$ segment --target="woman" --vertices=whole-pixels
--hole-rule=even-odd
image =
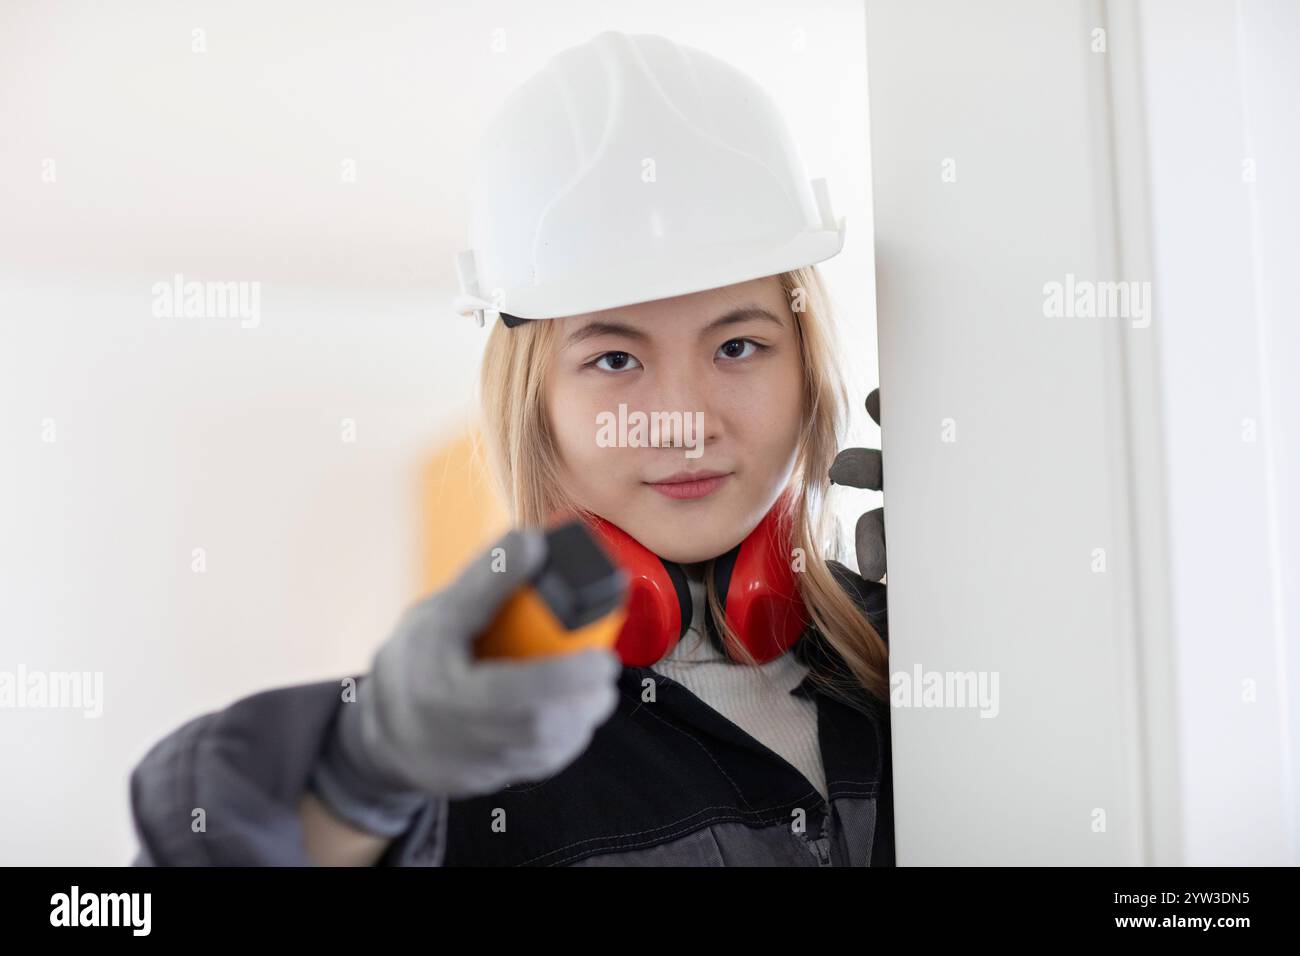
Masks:
[[[558,311],[539,281],[512,299],[507,288],[483,361],[481,385],[489,450],[518,528],[483,551],[454,583],[409,610],[360,680],[275,689],[189,723],[154,748],[132,777],[132,797],[144,862],[454,865],[893,865],[884,588],[825,558],[835,544],[823,502],[832,471],[841,483],[880,487],[863,449],[834,456],[846,412],[820,278],[811,262],[754,278],[663,296],[662,273],[624,247],[629,271],[587,303],[602,307],[573,312],[574,286],[557,283],[569,304]],[[546,560],[543,528],[572,516],[596,517],[623,531],[686,582],[681,618],[688,631],[655,660],[630,662],[612,650],[588,650],[541,661],[477,661],[471,647],[501,605]],[[735,629],[735,607],[750,584],[735,556],[753,541],[770,541],[791,566],[803,623],[787,647]],[[678,411],[703,423],[688,458],[680,442],[614,447],[597,437],[601,418],[624,406],[645,412]],[[860,568],[877,542],[869,520],[859,525]],[[714,265],[713,276],[744,266],[732,245]],[[594,43],[627,52],[631,39],[603,33]],[[499,266],[508,256],[488,247],[484,259]],[[683,273],[708,265],[704,252]]]

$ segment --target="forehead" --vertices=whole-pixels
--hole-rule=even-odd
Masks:
[[[787,325],[789,307],[779,276],[769,276],[728,286],[642,303],[556,319],[562,339],[592,322],[614,323],[633,327],[649,335],[668,335],[693,332],[736,309],[751,306],[766,309]]]

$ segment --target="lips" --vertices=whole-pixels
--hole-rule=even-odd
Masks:
[[[680,471],[648,483],[653,484],[682,483],[726,476],[727,472],[712,470],[702,470],[698,471]]]
[[[678,472],[656,482],[646,482],[649,486],[668,497],[681,500],[702,498],[712,493],[730,477],[730,473],[714,471],[701,471],[697,472]]]

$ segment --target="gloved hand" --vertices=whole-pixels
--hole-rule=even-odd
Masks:
[[[855,528],[855,549],[859,572],[867,581],[878,582],[887,574],[883,507],[860,515]],[[830,481],[835,484],[878,491],[882,490],[882,463],[880,450],[865,448],[846,448],[838,453],[829,471]],[[877,387],[866,397],[866,408],[876,424],[880,425],[879,392]]]
[[[617,705],[616,680],[622,665],[613,649],[591,649],[539,660],[474,659],[472,643],[508,598],[543,566],[547,547],[545,533],[534,529],[513,529],[474,559],[453,583],[409,609],[375,657],[370,674],[357,683],[357,701],[343,705],[334,736],[319,763],[312,787],[337,810],[345,803],[359,812],[343,814],[380,832],[401,832],[401,822],[430,795],[456,798],[491,793],[513,783],[539,779],[562,770],[585,750],[596,728],[611,716]],[[493,550],[504,549],[504,569],[493,571]]]

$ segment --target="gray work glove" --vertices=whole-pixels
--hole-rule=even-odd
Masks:
[[[880,582],[887,572],[884,521],[884,508],[877,508],[860,516],[855,526],[855,549],[859,572],[864,579],[874,582]],[[829,471],[830,480],[833,484],[878,491],[883,491],[881,450],[866,448],[846,448],[838,453]],[[866,407],[873,420],[880,426],[879,388],[867,395]]]
[[[621,661],[612,649],[591,649],[537,660],[474,659],[473,642],[512,594],[535,575],[545,561],[547,545],[544,531],[516,528],[476,557],[453,583],[410,608],[375,657],[370,674],[357,683],[357,701],[344,704],[332,738],[320,759],[312,784],[318,794],[344,816],[375,832],[397,834],[430,795],[455,798],[492,793],[512,783],[541,779],[565,768],[587,748],[595,730],[615,711]],[[503,549],[503,561],[493,561],[496,548]]]

